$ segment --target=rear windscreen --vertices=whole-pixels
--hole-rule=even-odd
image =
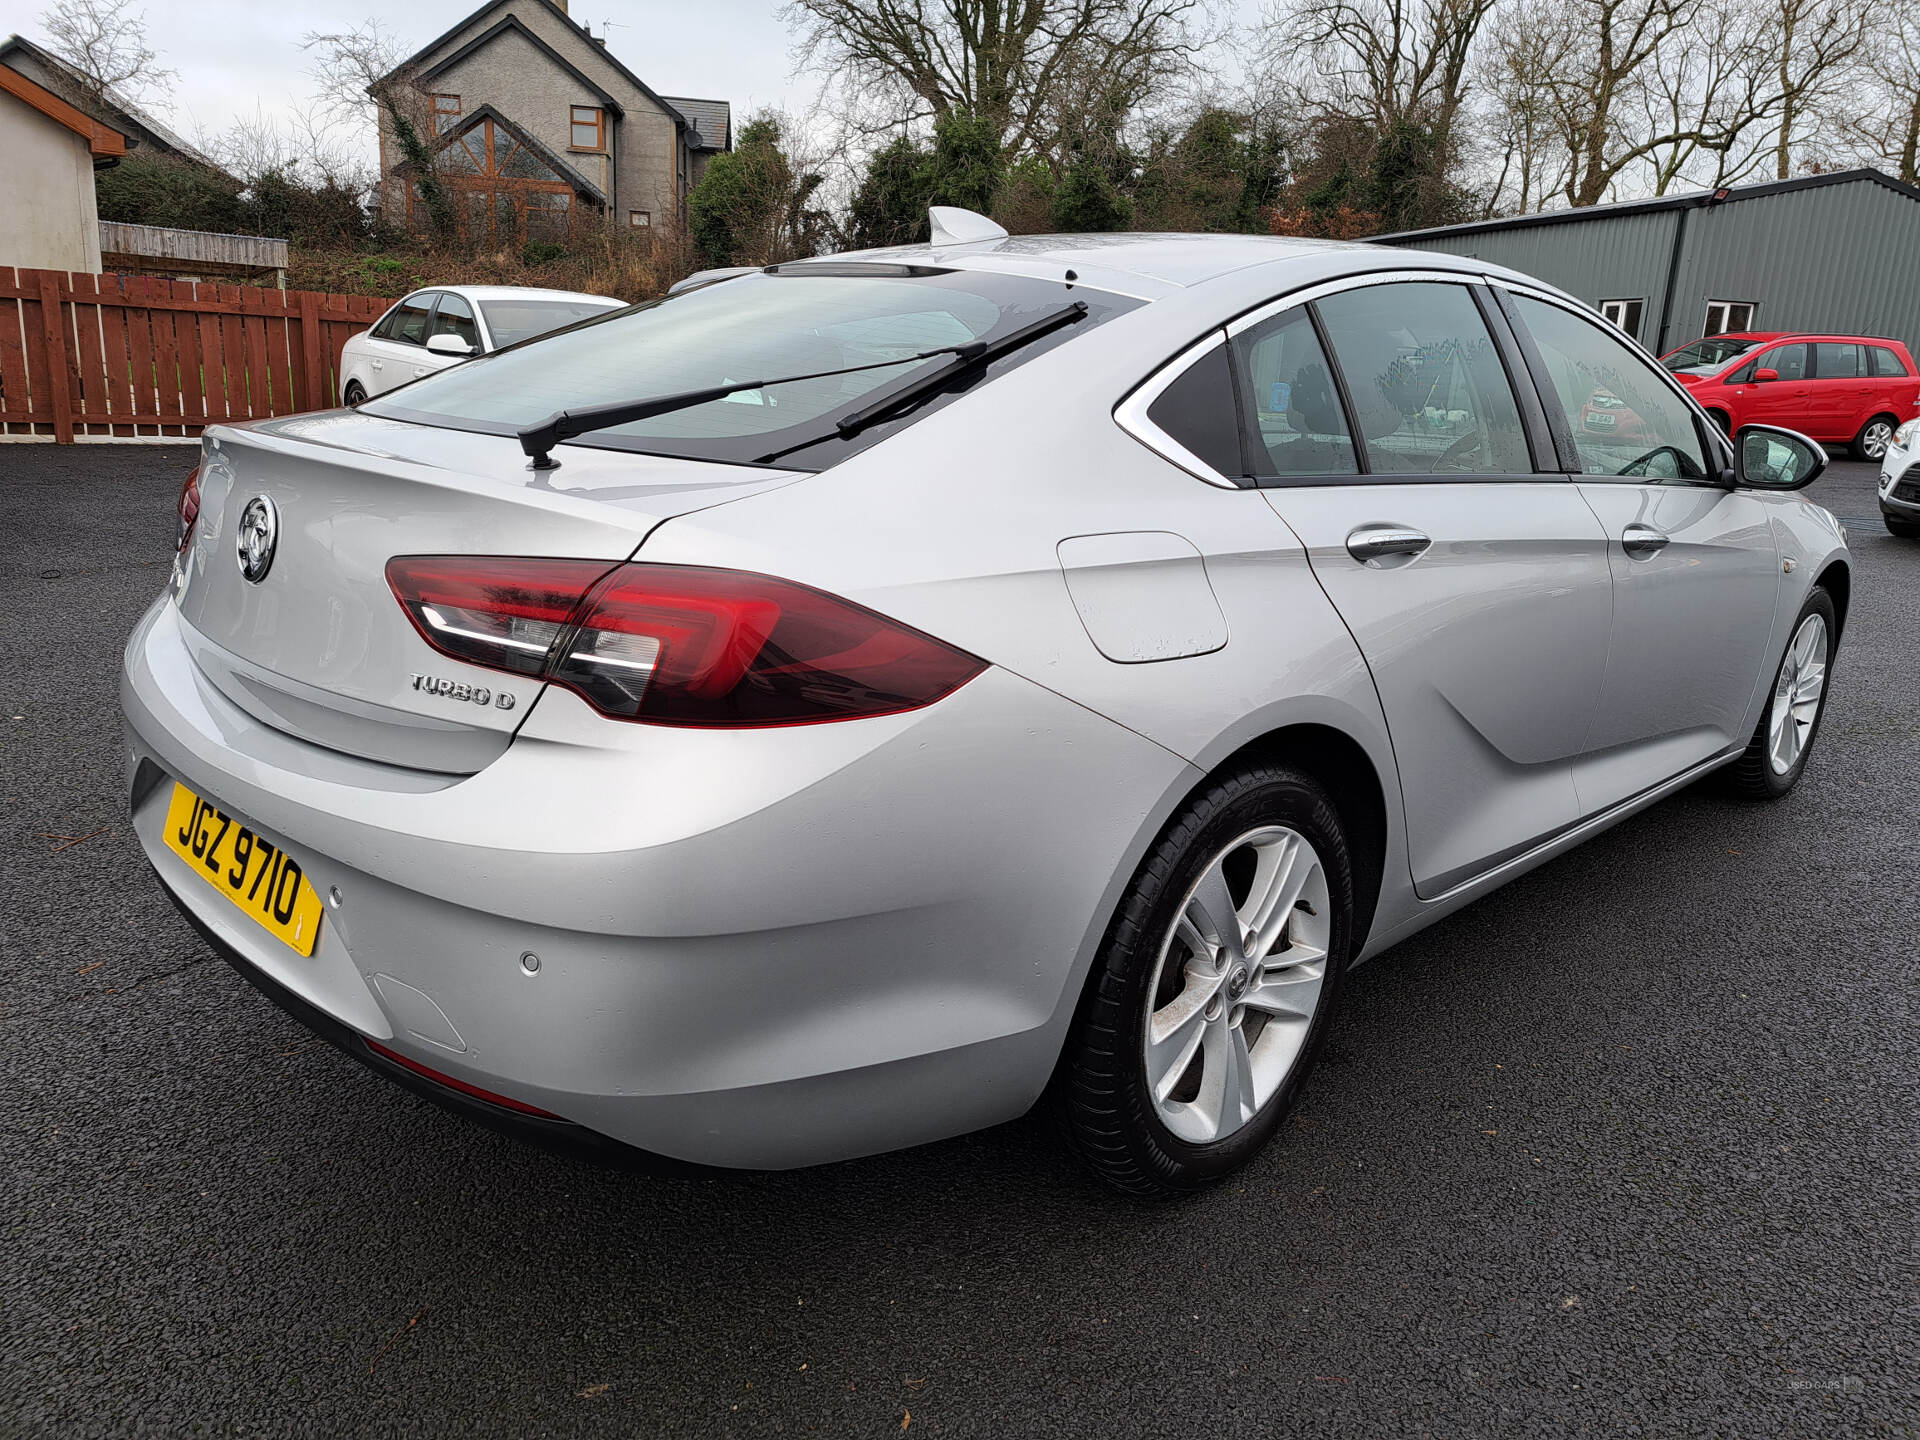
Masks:
[[[882,438],[970,386],[1004,372],[1142,302],[1030,276],[847,264],[807,275],[804,266],[748,275],[629,309],[427,377],[365,407],[372,414],[465,430],[508,435],[557,413],[725,385],[867,366],[853,373],[738,391],[723,399],[588,434],[568,443],[739,463],[776,462],[791,468],[820,469]],[[841,439],[834,423],[874,398],[952,361],[951,355],[915,360],[924,351],[1002,337],[1076,301],[1085,301],[1089,315],[956,380],[953,386],[903,415]]]

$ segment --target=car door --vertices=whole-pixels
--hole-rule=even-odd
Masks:
[[[1734,428],[1751,423],[1775,424],[1803,431],[1807,423],[1811,403],[1810,346],[1802,341],[1774,346],[1741,365],[1733,391],[1738,403],[1733,418]],[[1778,374],[1775,380],[1759,381],[1753,378],[1760,369],[1772,369]]]
[[[1579,801],[1571,776],[1603,676],[1611,599],[1606,537],[1594,515],[1563,475],[1539,473],[1535,448],[1548,445],[1537,401],[1525,419],[1482,303],[1466,276],[1354,281],[1230,326],[1250,449],[1269,501],[1305,544],[1314,573],[1364,654],[1388,720],[1400,771],[1413,880],[1423,897],[1440,894],[1578,821]]]
[[[1753,700],[1766,670],[1781,566],[1766,504],[1753,494],[1731,489],[1723,480],[1726,457],[1675,384],[1599,325],[1561,302],[1522,293],[1508,297],[1552,421],[1570,420],[1590,387],[1602,382],[1623,400],[1635,419],[1632,427],[1602,438],[1568,423],[1562,435],[1579,492],[1604,526],[1613,578],[1613,613],[1605,672],[1575,777],[1585,811],[1598,812],[1747,741]]]
[[[1814,427],[1806,430],[1810,437],[1824,441],[1850,441],[1870,414],[1874,390],[1863,345],[1851,342],[1820,341],[1813,344],[1814,361],[1811,411]]]
[[[408,296],[377,325],[367,338],[370,375],[369,396],[384,393],[423,374],[424,343],[430,326],[437,292],[425,291]]]

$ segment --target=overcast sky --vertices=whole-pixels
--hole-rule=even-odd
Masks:
[[[301,36],[311,31],[349,28],[372,16],[416,49],[479,7],[476,0],[146,0],[147,37],[163,64],[180,72],[167,119],[184,135],[220,131],[257,110],[273,117],[303,104],[311,95],[310,56],[300,48]],[[572,0],[570,14],[597,34],[607,34],[613,52],[660,93],[730,100],[741,117],[766,104],[803,113],[818,88],[812,76],[792,76],[788,30],[776,14],[780,0]],[[39,42],[46,38],[38,17],[59,0],[0,0],[0,36],[16,32]],[[1259,0],[1229,0],[1226,8],[1250,20],[1257,14]],[[371,164],[371,129],[365,143]]]

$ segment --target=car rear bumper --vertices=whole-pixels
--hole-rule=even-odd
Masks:
[[[122,687],[134,829],[163,885],[217,948],[272,995],[283,993],[367,1061],[369,1040],[450,1078],[548,1113],[582,1131],[681,1162],[775,1169],[897,1148],[996,1123],[1027,1109],[1045,1085],[1105,915],[1160,815],[1191,779],[1184,761],[1033,683],[992,668],[939,704],[905,715],[841,724],[721,733],[610,723],[562,691],[543,696],[508,751],[476,776],[432,776],[337,755],[263,726],[216,691],[189,658],[177,609],[160,601],[129,641]],[[175,780],[208,797],[293,855],[329,906],[314,955],[298,956],[221,897],[161,841],[161,825]]]

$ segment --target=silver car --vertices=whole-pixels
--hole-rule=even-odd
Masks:
[[[1054,1103],[1073,1147],[1107,1182],[1133,1193],[1184,1192],[1220,1178],[1265,1144],[1298,1094],[1350,966],[1711,771],[1735,797],[1777,799],[1803,774],[1848,604],[1851,569],[1839,524],[1799,494],[1824,461],[1803,437],[1753,426],[1727,442],[1661,368],[1575,299],[1468,258],[1240,236],[994,237],[780,265],[597,320],[346,410],[210,430],[182,503],[178,564],[127,646],[123,690],[133,825],[166,892],[243,976],[364,1063],[482,1121],[607,1157],[739,1168],[796,1167],[949,1137]]]

